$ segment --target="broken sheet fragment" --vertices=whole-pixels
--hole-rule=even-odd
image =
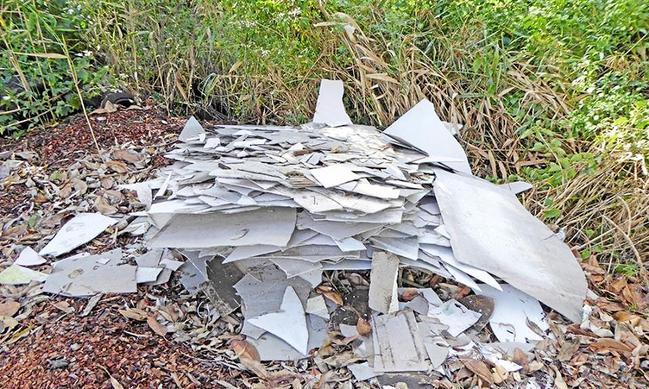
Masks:
[[[399,258],[394,255],[383,252],[375,252],[372,259],[372,269],[370,275],[370,285],[368,306],[374,310],[383,313],[392,313],[397,311],[399,307],[397,288],[397,281],[399,262]]]
[[[346,113],[343,102],[344,86],[342,81],[338,80],[332,80],[322,79],[321,82],[313,120],[314,123],[322,123],[332,127],[353,124],[350,118]]]
[[[437,115],[433,104],[425,98],[418,103],[385,130],[384,134],[427,154],[426,160],[434,162],[441,162],[454,169],[470,174],[470,167],[465,152],[455,138],[451,135]]]
[[[40,250],[39,254],[43,256],[58,256],[66,253],[90,241],[100,234],[108,227],[118,222],[117,219],[111,218],[98,213],[80,213],[64,224],[54,237],[44,248]]]
[[[293,288],[289,286],[286,288],[279,311],[269,313],[249,319],[250,323],[271,333],[277,336],[289,344],[302,354],[306,355],[308,351],[307,347],[309,337],[304,310],[301,302]]]
[[[25,247],[20,253],[20,254],[14,263],[16,265],[29,267],[30,266],[37,266],[46,263],[46,260],[43,258],[35,251],[30,247]]]
[[[454,255],[459,262],[481,269],[501,278],[507,283],[532,296],[574,321],[580,321],[581,311],[587,288],[585,276],[568,246],[554,235],[550,229],[523,207],[512,192],[481,179],[453,173],[437,168],[434,191],[447,229],[449,233]]]
[[[414,315],[410,309],[393,314],[383,315],[376,315],[372,316],[374,359],[374,371],[379,372],[392,372],[423,371],[427,370],[426,353]]]
[[[43,282],[47,279],[48,275],[28,268],[14,264],[4,269],[0,274],[0,284],[9,285],[21,285],[28,284],[33,281],[39,282]]]
[[[501,342],[519,342],[524,343],[530,341],[537,341],[543,339],[543,334],[537,333],[540,331],[544,332],[550,329],[545,319],[545,314],[541,306],[537,300],[511,286],[504,284],[501,291],[485,286],[479,294],[494,298],[494,311],[489,321],[492,330],[497,338]]]
[[[156,248],[170,247],[175,248],[207,248],[221,246],[246,246],[260,244],[283,246],[287,244],[293,232],[295,225],[295,210],[291,208],[270,208],[232,214],[215,213],[201,214],[180,214],[173,217],[169,222],[150,242],[151,247]]]

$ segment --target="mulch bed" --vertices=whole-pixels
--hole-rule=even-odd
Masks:
[[[61,300],[57,302],[47,301],[39,304],[26,326],[35,328],[32,333],[17,342],[10,353],[4,353],[0,361],[0,373],[3,388],[112,388],[111,377],[126,388],[143,387],[176,387],[191,388],[200,386],[222,388],[214,380],[230,379],[229,374],[208,359],[199,357],[187,346],[153,334],[144,323],[126,319],[118,313],[119,306],[132,300],[132,296],[106,297],[94,309],[90,316],[80,316],[85,304],[83,300]],[[69,314],[56,307],[65,307]]]

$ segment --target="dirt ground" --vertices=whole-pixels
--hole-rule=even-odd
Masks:
[[[0,290],[0,388],[180,388],[285,387],[371,387],[367,384],[345,383],[343,369],[332,368],[327,373],[312,363],[278,363],[260,367],[237,361],[237,315],[225,320],[215,320],[201,298],[184,297],[182,289],[173,278],[168,285],[153,287],[139,286],[137,295],[104,295],[94,306],[86,299],[68,299],[43,295],[34,284],[25,288],[8,287]],[[186,118],[167,117],[162,111],[152,107],[92,115],[90,119],[102,156],[97,156],[93,138],[84,117],[76,117],[46,131],[31,132],[18,140],[0,139],[0,153],[9,152],[21,163],[7,178],[0,177],[0,267],[5,267],[16,256],[16,247],[37,245],[43,238],[56,231],[66,217],[76,210],[100,210],[125,214],[133,210],[130,196],[117,194],[116,184],[142,180],[166,162],[162,155],[175,139]],[[556,315],[550,315],[553,339],[542,343],[534,359],[518,361],[526,366],[523,373],[509,377],[491,387],[524,387],[522,376],[537,376],[540,387],[647,387],[649,380],[649,335],[647,286],[632,277],[613,276],[600,267],[595,258],[582,263],[594,295],[588,298],[594,313],[582,325],[566,323]],[[488,387],[489,383],[470,367],[456,369],[454,379],[436,379],[436,387]],[[134,237],[105,234],[83,250],[97,252],[133,243]],[[109,163],[119,159],[115,150],[129,150],[134,158],[122,157],[122,163]],[[172,330],[159,328],[158,319],[171,324]],[[15,313],[11,308],[17,302],[19,306]]]

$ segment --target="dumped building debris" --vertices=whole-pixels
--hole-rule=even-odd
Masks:
[[[223,317],[240,308],[244,321],[240,331],[257,350],[261,360],[298,360],[322,346],[330,332],[339,331],[351,338],[354,354],[347,365],[359,381],[392,372],[443,371],[446,360],[481,356],[510,372],[520,368],[502,351],[533,343],[548,334],[541,302],[578,323],[587,289],[584,274],[565,243],[520,204],[514,194],[529,188],[523,182],[499,186],[472,175],[466,154],[454,136],[460,126],[440,121],[431,102],[423,100],[383,132],[373,127],[352,124],[342,105],[343,85],[338,81],[323,80],[313,122],[295,127],[240,125],[221,125],[205,128],[193,117],[186,123],[175,149],[166,156],[175,163],[161,169],[157,178],[122,187],[136,192],[144,209],[126,230],[146,237],[150,251],[136,259],[137,266],[122,263],[122,251],[86,256],[73,256],[56,262],[50,276],[16,265],[0,274],[0,283],[45,280],[44,291],[69,296],[86,296],[98,294],[135,292],[137,284],[164,284],[175,271],[189,294],[204,292]],[[22,265],[38,264],[43,257],[66,254],[99,234],[118,220],[99,215],[81,214],[70,221],[38,254],[32,250],[20,255]],[[403,269],[416,269],[464,284],[476,294],[463,299],[440,295],[430,288],[402,288]],[[338,271],[369,272],[369,277],[354,282],[352,290],[340,291],[330,282],[323,283],[323,276]],[[486,342],[476,337],[488,323],[499,343]]]

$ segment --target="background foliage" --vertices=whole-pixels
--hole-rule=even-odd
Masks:
[[[649,203],[646,160],[649,155],[649,36],[649,2],[642,0],[380,0],[246,0],[131,0],[5,1],[2,6],[3,49],[0,64],[4,86],[2,109],[12,112],[1,116],[0,123],[23,122],[4,131],[42,123],[34,119],[60,117],[78,109],[80,100],[74,86],[78,85],[85,100],[111,85],[124,87],[142,97],[153,97],[171,112],[252,122],[297,123],[309,119],[314,105],[317,81],[324,76],[345,80],[347,109],[356,122],[384,127],[425,96],[435,103],[442,118],[467,125],[461,137],[478,173],[498,182],[520,178],[533,181],[537,189],[525,197],[526,204],[549,222],[566,227],[571,241],[585,258],[596,252],[614,270],[635,273],[649,250]],[[7,88],[22,72],[30,87]],[[61,57],[41,58],[34,53],[58,53]]]

